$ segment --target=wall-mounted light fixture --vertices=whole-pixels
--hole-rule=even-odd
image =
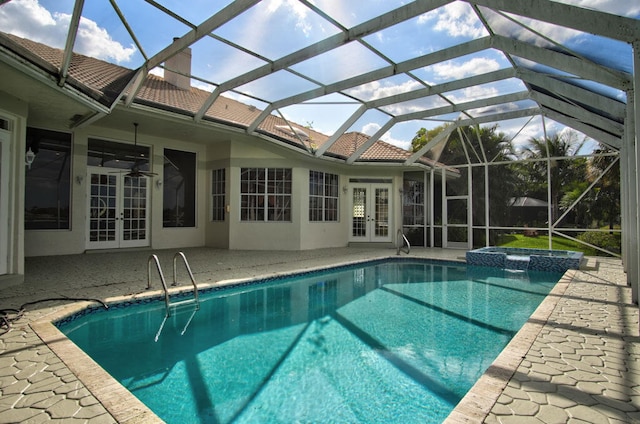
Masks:
[[[160,189],[162,185],[162,181],[163,180],[160,179],[156,180],[156,186],[159,190]]]
[[[79,185],[81,185],[83,181],[84,177],[81,175],[76,175],[75,178],[76,183]]]
[[[343,193],[346,194],[347,194],[348,190],[347,184],[346,186],[345,184],[342,188]]]
[[[30,146],[29,148],[25,155],[25,162],[29,170],[30,168],[31,170],[31,166],[35,159],[36,155],[31,148]]]

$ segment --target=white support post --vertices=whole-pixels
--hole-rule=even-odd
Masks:
[[[441,189],[442,187],[441,198],[441,242],[442,248],[447,248],[447,225],[448,221],[447,218],[446,181],[446,172],[445,168],[442,168]]]
[[[432,210],[431,195],[432,189],[431,184],[431,180],[433,177],[433,168],[429,171],[424,170],[423,177],[423,188],[424,192],[423,199],[423,204],[425,217],[428,221],[423,222],[423,247],[432,247],[428,235],[432,233],[432,230],[428,230],[431,228],[432,224],[433,215]]]
[[[467,246],[469,250],[473,249],[473,191],[472,187],[473,187],[472,167],[471,164],[467,164],[467,171],[468,175],[467,182],[468,186],[467,191],[467,232],[468,230],[467,239]]]
[[[626,122],[626,130],[621,157],[621,179],[622,233],[622,250],[623,264],[627,277],[627,284],[632,287],[632,300],[637,303],[638,295],[638,277],[639,273],[638,250],[638,230],[639,226],[638,217],[638,155],[634,114],[635,104],[633,92],[628,91],[628,110]]]
[[[625,273],[629,272],[628,266],[629,264],[631,241],[628,235],[632,224],[629,220],[630,214],[629,207],[630,209],[629,194],[631,191],[630,187],[629,166],[630,147],[629,149],[628,131],[624,131],[623,142],[620,152],[620,195],[621,217],[621,256],[623,267]]]
[[[547,209],[548,219],[548,248],[551,250],[553,247],[552,239],[553,235],[553,207],[554,209],[552,192],[551,169],[551,165],[550,154],[548,146],[548,137],[546,128],[546,124],[544,115],[542,115],[542,121],[544,141],[546,156],[546,167],[547,193],[547,197],[548,205]]]
[[[630,174],[635,184],[635,191],[631,205],[631,214],[630,219],[634,221],[635,227],[631,236],[634,240],[629,253],[630,265],[633,264],[634,270],[632,274],[628,274],[628,282],[632,288],[632,301],[638,303],[639,280],[638,282],[638,268],[640,261],[640,252],[638,248],[638,237],[640,237],[640,214],[638,213],[639,205],[639,186],[638,181],[640,165],[640,153],[638,143],[638,135],[640,132],[640,40],[633,42],[633,55],[634,71],[633,76],[634,84],[633,95],[628,100],[627,109],[628,107],[627,119],[631,121],[627,126],[633,132],[629,135],[634,147],[634,157],[635,161],[631,164]]]
[[[489,165],[485,160],[484,168],[484,172],[485,198],[485,246],[489,246],[490,244],[490,194],[489,190],[490,186],[489,181]],[[500,225],[504,225],[502,222]],[[501,164],[497,166],[502,166]]]

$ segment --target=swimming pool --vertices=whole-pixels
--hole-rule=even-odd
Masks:
[[[133,305],[128,304],[71,317],[56,323],[64,333],[166,422],[441,422],[476,381],[562,275],[542,272],[513,273],[498,269],[434,261],[392,260],[351,266],[276,280],[249,283],[201,293],[201,308],[184,330],[193,310],[186,308],[175,312],[155,343],[154,339],[165,313],[162,300]]]

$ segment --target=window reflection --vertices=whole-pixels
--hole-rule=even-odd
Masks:
[[[195,227],[195,214],[196,204],[195,200],[196,182],[196,153],[168,149],[164,149],[163,196],[163,225],[165,228],[170,227]]]
[[[25,188],[25,229],[70,229],[70,190],[71,134],[41,129],[27,128],[27,141],[25,153],[30,149],[37,155],[30,169],[26,169]]]

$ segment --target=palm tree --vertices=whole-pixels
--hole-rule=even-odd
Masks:
[[[464,165],[470,163],[477,164],[487,162],[508,160],[513,149],[505,134],[498,132],[497,125],[490,127],[481,127],[465,126],[459,128],[451,134],[448,140],[435,147],[434,151],[428,152],[425,155],[446,165]],[[481,166],[472,168],[472,187],[467,188],[466,168],[460,168],[462,175],[460,179],[448,181],[448,188],[455,193],[466,193],[469,188],[474,194],[472,207],[473,225],[485,225],[485,208],[489,207],[491,224],[504,225],[508,218],[509,210],[508,204],[513,192],[516,179],[510,167],[504,166],[490,166],[489,171],[489,203],[485,206],[485,196],[484,171]],[[420,129],[412,141],[412,147],[415,152],[447,128],[440,126],[430,130]],[[474,242],[484,245],[484,240],[474,238]]]
[[[561,200],[564,192],[572,190],[565,185],[584,178],[584,161],[565,160],[576,155],[585,144],[585,139],[580,140],[575,132],[555,133],[547,138],[531,138],[528,145],[519,153],[523,159],[539,159],[548,158],[548,161],[541,161],[533,162],[532,168],[535,173],[528,178],[533,182],[550,184],[551,189],[552,219],[553,223],[559,216]],[[550,169],[549,178],[547,182],[547,163]]]
[[[596,154],[606,152],[602,149],[598,149],[593,151],[595,155],[588,160],[587,167],[587,181],[592,182],[601,176],[600,180],[594,189],[595,194],[593,200],[592,211],[599,219],[607,219],[611,231],[620,218],[620,172],[619,161],[615,163],[617,156],[599,156]],[[605,175],[604,172],[613,162],[613,165]]]

